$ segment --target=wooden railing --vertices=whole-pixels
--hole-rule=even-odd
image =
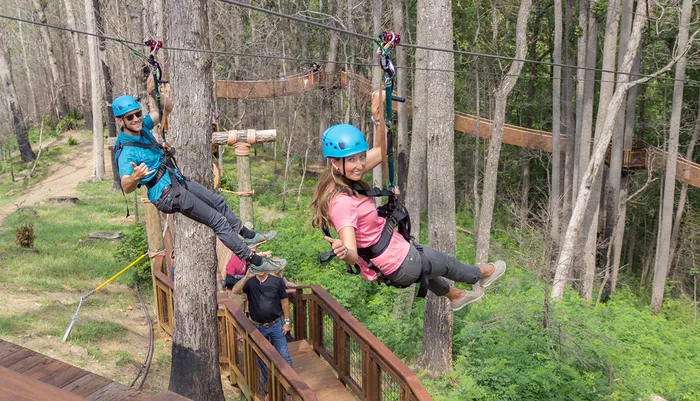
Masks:
[[[307,385],[249,320],[241,309],[231,300],[224,300],[219,302],[219,346],[220,362],[224,369],[228,370],[231,383],[237,385],[249,400],[257,400],[282,401],[293,400],[316,401],[317,397]],[[261,364],[267,369],[267,383],[263,383]]]
[[[231,300],[219,300],[218,319],[218,331],[219,361],[222,371],[228,372],[231,383],[237,385],[250,401],[317,401],[316,396],[273,347],[252,324],[241,309]],[[156,255],[152,259],[152,275],[156,298],[157,320],[158,326],[172,336],[173,330],[173,283],[168,276],[164,255]],[[267,368],[268,383],[263,385],[262,373],[259,367],[260,362]]]
[[[418,378],[402,361],[320,286],[303,286],[289,292],[292,324],[292,329],[287,336],[290,341],[305,340],[310,343],[314,351],[329,364],[339,378],[360,400],[369,401],[393,400],[400,401],[425,401],[432,400]],[[228,372],[232,384],[237,384],[249,400],[262,400],[266,391],[269,401],[294,400],[317,400],[315,395],[265,338],[261,335],[234,301],[226,299],[219,301],[218,321],[219,359],[222,370]],[[165,273],[162,255],[153,259],[153,278],[157,296],[158,325],[172,336],[173,296],[173,283]],[[263,386],[258,365],[258,359],[268,368],[267,390]]]
[[[292,330],[289,336],[291,340],[308,340],[318,355],[328,362],[339,378],[360,400],[375,401],[387,400],[406,401],[426,401],[432,399],[415,374],[395,355],[343,307],[325,290],[319,286],[298,287],[289,296],[292,307]]]

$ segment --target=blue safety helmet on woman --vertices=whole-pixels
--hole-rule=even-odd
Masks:
[[[113,112],[115,117],[120,117],[132,111],[139,110],[141,107],[137,101],[132,96],[126,95],[122,95],[117,98],[112,102],[112,106]]]
[[[361,131],[352,125],[348,124],[338,124],[330,127],[324,132],[322,137],[323,147],[323,156],[326,158],[343,158],[365,152],[369,149],[368,145]]]

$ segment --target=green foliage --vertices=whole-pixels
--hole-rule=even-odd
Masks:
[[[143,224],[136,224],[123,231],[121,241],[116,250],[114,255],[116,260],[125,266],[129,264],[142,255],[147,251],[148,247],[146,230]],[[149,259],[146,258],[131,268],[131,272],[128,276],[130,285],[137,282],[140,286],[152,287],[151,272],[151,265]]]
[[[71,146],[73,146],[77,145],[77,141],[71,136],[69,136],[67,140],[67,144]]]
[[[42,121],[41,126],[47,131],[56,131],[56,127],[58,122],[56,120],[52,115],[45,115],[42,117]]]
[[[604,20],[607,12],[608,4],[607,0],[596,0],[592,8],[593,12],[600,21]]]
[[[60,120],[56,126],[55,131],[59,134],[69,130],[73,130],[78,128],[81,121],[81,117],[73,113],[70,113],[64,117]]]

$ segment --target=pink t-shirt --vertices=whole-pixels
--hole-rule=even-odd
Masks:
[[[334,229],[338,232],[342,229],[349,226],[354,228],[358,248],[365,248],[374,244],[379,240],[386,220],[378,216],[373,198],[350,196],[346,194],[338,194],[331,199],[329,206],[329,219]],[[383,253],[375,258],[371,259],[372,263],[386,276],[397,270],[407,256],[410,244],[395,230],[391,242]],[[357,263],[364,278],[368,280],[377,280],[377,274],[369,268],[367,262],[358,256]]]
[[[226,274],[232,276],[241,275],[245,275],[245,267],[246,263],[234,254],[227,263],[226,268]]]

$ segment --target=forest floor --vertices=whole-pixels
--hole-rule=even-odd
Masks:
[[[44,202],[48,202],[49,198],[56,197],[77,197],[77,185],[81,182],[89,180],[92,175],[92,136],[84,131],[67,131],[58,138],[45,145],[44,150],[53,146],[66,144],[71,136],[77,143],[72,152],[67,155],[64,163],[52,165],[49,169],[48,176],[35,184],[25,189],[23,194],[0,208],[0,223],[9,214],[24,206],[32,206]],[[107,166],[111,175],[111,164]],[[10,191],[21,190],[20,187]]]
[[[68,279],[58,285],[41,281],[43,277],[31,277],[49,266],[49,262],[43,263],[41,258],[52,258],[52,251],[36,246],[40,251],[14,254],[10,258],[25,259],[12,261],[5,266],[8,270],[0,282],[0,299],[9,300],[0,312],[0,338],[15,343],[129,386],[145,357],[148,346],[148,326],[133,289],[126,284],[115,282],[91,297],[81,308],[78,322],[73,329],[67,342],[63,343],[61,339],[77,306],[80,296],[87,292],[79,287],[94,288],[102,282],[102,278],[83,281],[76,285]],[[72,225],[71,216],[50,210],[73,208],[73,203],[49,203],[49,197],[78,197],[82,202],[93,203],[92,194],[81,192],[78,184],[92,180],[92,136],[86,132],[70,131],[44,147],[64,145],[70,136],[77,141],[77,145],[69,147],[61,162],[49,166],[44,178],[30,185],[19,183],[11,199],[0,207],[0,232],[8,230],[14,221],[23,221],[15,216],[7,218],[21,208],[37,209],[40,220],[35,225]],[[155,326],[154,357],[142,392],[157,393],[168,389],[170,371],[171,338]],[[240,392],[223,379],[224,391],[227,400],[241,400]],[[109,218],[106,223],[117,229],[133,224],[133,218]],[[148,290],[141,292],[153,320],[155,316],[152,293]],[[8,243],[14,239],[14,233],[5,232],[2,246],[16,252],[19,248]],[[98,245],[102,259],[115,245]],[[82,245],[80,240],[76,246],[66,240],[68,249]],[[111,165],[106,163],[107,177],[111,177]],[[6,266],[10,264],[22,266],[20,270]],[[106,263],[98,269],[112,268]],[[111,253],[107,257],[113,263]]]

